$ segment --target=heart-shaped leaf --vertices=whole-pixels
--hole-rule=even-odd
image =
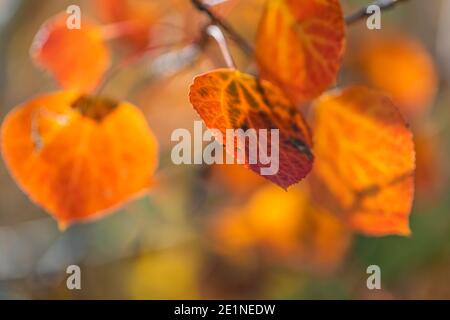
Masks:
[[[264,177],[284,188],[298,182],[306,176],[311,169],[313,161],[313,156],[311,152],[311,137],[310,132],[302,116],[285,96],[281,90],[267,81],[257,79],[252,76],[230,69],[220,69],[199,76],[195,78],[190,90],[190,101],[209,129],[216,129],[220,131],[223,139],[218,141],[225,145],[226,129],[253,129],[257,130],[264,129],[279,129],[279,146],[266,146],[268,151],[276,147],[279,152],[279,159],[276,159],[279,171],[272,175],[264,175]],[[249,168],[259,174],[264,166],[259,162],[255,164],[251,164],[246,156],[246,163]],[[232,154],[233,150],[226,149]]]
[[[18,184],[32,200],[50,212],[58,221],[61,227],[80,221],[90,220],[101,216],[120,204],[145,191],[149,185],[157,163],[157,143],[142,114],[136,107],[124,102],[119,102],[97,97],[86,97],[74,92],[61,92],[35,98],[21,106],[17,107],[6,117],[1,130],[2,154],[10,172]]]

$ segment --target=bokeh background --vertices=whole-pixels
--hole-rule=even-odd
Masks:
[[[131,101],[144,111],[161,147],[160,164],[154,185],[148,195],[127,205],[116,213],[93,223],[73,226],[64,232],[59,231],[55,222],[44,211],[32,204],[13,182],[2,161],[0,165],[0,299],[186,299],[234,298],[295,299],[413,299],[450,299],[450,206],[449,189],[450,95],[450,0],[411,0],[382,15],[382,30],[368,31],[364,22],[349,26],[347,55],[337,85],[365,82],[360,56],[372,38],[387,39],[395,34],[398,39],[410,39],[427,62],[431,61],[435,76],[425,67],[409,62],[407,57],[392,51],[391,61],[404,61],[403,72],[381,65],[388,77],[394,77],[402,90],[417,73],[429,78],[430,88],[419,87],[409,91],[410,107],[421,109],[420,115],[410,119],[417,140],[418,164],[416,197],[411,219],[412,236],[369,238],[338,229],[333,223],[310,217],[310,212],[305,213],[301,191],[287,194],[238,166],[175,166],[170,162],[171,132],[178,128],[192,128],[197,116],[188,102],[188,86],[195,75],[224,65],[222,59],[213,43],[200,50],[193,44],[205,19],[192,9],[188,0],[146,0],[162,7],[151,37],[154,44],[164,45],[133,64],[116,68],[108,77],[103,94]],[[28,54],[34,36],[42,23],[71,4],[80,4],[84,16],[103,22],[104,14],[93,1],[33,0],[0,0],[0,120],[15,106],[40,93],[58,90],[49,75],[34,67]],[[264,0],[230,0],[216,10],[252,42]],[[82,291],[66,289],[66,266],[78,264],[82,270]],[[366,286],[366,268],[373,264],[380,265],[382,273],[382,290],[369,291]],[[238,66],[251,73],[255,65],[231,43]],[[116,41],[111,43],[117,66],[126,54],[126,46]],[[369,2],[342,0],[347,14]]]

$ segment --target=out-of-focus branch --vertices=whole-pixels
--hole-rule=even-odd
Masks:
[[[191,0],[191,1],[195,8],[201,12],[205,13],[209,18],[211,20],[211,24],[219,26],[224,32],[228,34],[233,41],[248,55],[254,55],[254,49],[232,26],[212,12],[209,5],[205,4],[202,0]]]
[[[192,43],[194,44],[189,44],[177,50],[168,52],[161,55],[153,59],[148,69],[148,74],[153,78],[167,78],[179,72],[192,65],[196,60],[200,54],[203,46],[198,43]]]
[[[377,5],[382,10],[392,9],[394,7],[399,3],[409,1],[407,0],[377,0],[375,1],[374,1],[370,4],[362,8],[351,14],[345,18],[347,25],[350,25],[362,19],[371,15],[371,13],[368,13],[367,9],[372,5]]]

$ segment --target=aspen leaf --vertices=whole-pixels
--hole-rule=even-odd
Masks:
[[[296,103],[308,102],[319,95],[326,89],[335,82],[343,55],[345,43],[345,24],[341,7],[338,0],[268,0],[257,34],[256,57],[262,76],[280,86],[289,96]]]
[[[367,235],[379,236],[391,234],[408,235],[410,232],[408,220],[412,204],[414,189],[413,179],[415,167],[415,156],[412,135],[401,115],[389,98],[378,92],[364,87],[356,86],[322,96],[315,105],[313,129],[315,133],[315,147],[316,163],[310,180],[316,201],[345,220],[356,230]]]
[[[66,23],[67,15],[63,14],[49,20],[43,25],[35,37],[31,50],[31,55],[35,63],[50,73],[57,81],[60,86],[65,89],[76,90],[84,92],[92,92],[100,82],[110,63],[110,54],[103,40],[101,28],[93,23],[83,20],[81,24],[81,29],[68,29]]]
[[[157,143],[142,114],[136,107],[125,102],[117,102],[103,98],[83,96],[78,93],[65,91],[38,97],[12,110],[4,121],[1,130],[1,146],[2,154],[11,174],[23,191],[36,203],[41,206],[57,219],[62,228],[74,223],[97,218],[109,212],[116,207],[145,191],[149,185],[157,163]]]
[[[395,102],[404,114],[409,116],[422,113],[429,108],[435,96],[438,85],[438,78],[433,60],[423,45],[414,39],[404,36],[391,34],[378,37],[370,37],[361,47],[361,51],[358,58],[360,63],[360,70],[367,79],[370,84],[390,94]]]
[[[218,129],[223,136],[220,142],[225,145],[226,129],[279,129],[279,171],[273,175],[264,175],[264,177],[284,188],[298,182],[306,176],[311,169],[313,161],[313,156],[311,152],[311,137],[309,129],[301,115],[279,89],[267,81],[260,81],[252,76],[230,69],[219,69],[196,77],[190,89],[190,101],[209,129]],[[255,164],[249,164],[246,156],[246,164],[250,169],[259,174],[263,165],[259,162]],[[272,146],[266,147],[270,154]],[[234,150],[227,150],[231,155]]]

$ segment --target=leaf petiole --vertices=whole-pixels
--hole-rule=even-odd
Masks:
[[[209,25],[205,30],[206,34],[208,35],[216,41],[221,51],[226,64],[228,68],[235,69],[236,69],[236,65],[232,56],[229,49],[227,42],[223,33],[221,29],[216,25]]]

